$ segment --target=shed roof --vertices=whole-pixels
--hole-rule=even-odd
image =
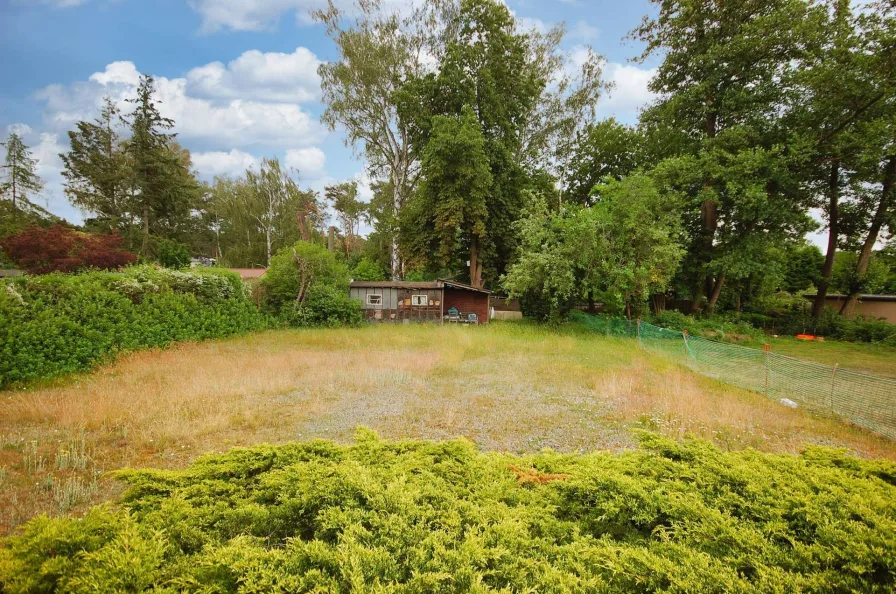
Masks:
[[[469,285],[451,280],[441,279],[434,281],[415,282],[411,281],[353,281],[350,286],[353,288],[385,288],[408,289],[412,290],[417,289],[421,290],[451,288],[487,294],[491,294],[490,290],[476,288]]]

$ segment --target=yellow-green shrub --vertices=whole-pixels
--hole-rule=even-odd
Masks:
[[[132,486],[118,507],[98,506],[81,519],[34,519],[0,551],[0,584],[6,592],[166,591],[262,592],[892,592],[896,572],[896,468],[892,463],[861,461],[834,450],[811,449],[799,456],[723,452],[704,442],[677,443],[647,435],[639,452],[562,455],[548,452],[523,457],[479,453],[470,442],[384,442],[362,430],[357,445],[345,447],[322,441],[234,450],[228,454],[203,458],[183,471],[125,470],[118,475]]]

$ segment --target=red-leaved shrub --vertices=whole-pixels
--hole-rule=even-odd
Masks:
[[[100,235],[79,232],[60,224],[49,228],[31,227],[23,231],[0,240],[0,245],[9,257],[21,268],[30,274],[45,274],[53,272],[74,272],[86,269],[112,270],[132,263],[137,259],[136,255],[122,248],[124,239],[116,232]]]

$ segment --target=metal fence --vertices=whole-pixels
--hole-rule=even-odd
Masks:
[[[847,370],[794,358],[770,352],[711,340],[633,320],[602,318],[593,318],[587,323],[592,330],[613,336],[627,336],[638,339],[640,345],[646,349],[669,357],[704,375],[715,378],[726,383],[761,393],[776,399],[787,398],[808,409],[832,413],[886,437],[896,439],[896,380]]]

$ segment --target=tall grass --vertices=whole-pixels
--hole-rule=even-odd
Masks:
[[[766,398],[708,380],[637,349],[633,341],[601,337],[572,330],[557,332],[527,324],[503,323],[479,328],[448,326],[382,326],[335,330],[281,330],[210,342],[181,344],[168,349],[132,353],[90,375],[81,375],[55,386],[0,393],[0,466],[8,470],[0,492],[0,530],[9,530],[17,523],[43,511],[55,512],[59,507],[52,490],[37,485],[49,475],[61,486],[72,477],[89,486],[97,469],[111,470],[125,466],[180,468],[203,452],[223,452],[235,445],[288,442],[318,437],[348,440],[358,425],[367,425],[386,437],[450,438],[463,435],[488,450],[526,453],[548,447],[560,451],[633,448],[632,428],[649,428],[673,437],[692,433],[734,450],[750,447],[771,452],[798,452],[807,442],[846,447],[861,455],[896,458],[894,444],[826,418],[786,408]],[[119,488],[101,476],[96,489],[83,491],[71,505],[108,498]]]

